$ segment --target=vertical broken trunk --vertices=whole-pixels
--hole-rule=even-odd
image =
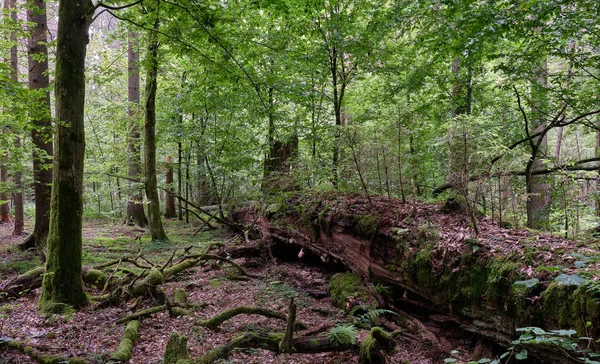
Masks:
[[[84,132],[85,60],[89,26],[92,18],[94,6],[89,0],[61,0],[59,4],[58,20],[55,95],[57,120],[56,127],[55,152],[53,168],[50,226],[48,238],[48,252],[41,294],[38,304],[41,311],[47,313],[63,313],[65,306],[80,307],[87,303],[87,297],[83,289],[82,278],[82,249],[83,181],[85,138]]]
[[[138,106],[140,102],[139,58],[138,47],[138,32],[130,32],[128,35],[128,98],[129,106],[128,111],[129,117],[128,160],[128,175],[131,179],[136,180],[140,179],[142,172],[140,145],[140,136],[138,114]],[[133,183],[129,180],[129,187],[130,191],[127,203],[126,224],[133,224],[140,227],[147,227],[147,220],[144,212],[143,203],[143,196],[141,190]]]
[[[534,229],[545,230],[549,230],[549,213],[550,197],[546,177],[542,175],[535,175],[531,172],[544,169],[543,160],[546,156],[547,148],[547,142],[546,133],[540,138],[534,138],[530,144],[531,148],[531,154],[526,173],[526,187],[528,200],[526,204],[527,214],[527,226]],[[530,133],[533,134],[540,132],[546,127],[546,117],[548,109],[548,102],[546,93],[547,85],[547,62],[545,59],[540,66],[535,68],[534,71],[536,78],[532,85],[531,92],[532,96]]]
[[[33,163],[33,183],[35,203],[35,221],[33,233],[18,247],[25,249],[36,248],[40,253],[46,245],[46,240],[49,230],[50,206],[52,175],[51,160],[53,153],[50,102],[47,50],[47,35],[46,4],[44,0],[34,0],[27,11],[27,19],[32,26],[28,43],[28,76],[29,88],[32,92],[40,93],[36,95],[37,102],[35,114],[31,114],[31,136],[34,147],[32,159]]]
[[[144,168],[146,196],[149,202],[148,209],[149,228],[152,240],[168,240],[163,228],[160,212],[160,206],[159,197],[157,189],[156,166],[156,137],[155,133],[156,117],[156,98],[157,84],[158,62],[158,53],[159,43],[157,31],[159,27],[158,9],[154,9],[156,16],[153,27],[153,30],[148,32],[148,41],[147,56],[149,61],[146,79],[146,97],[145,112],[144,135],[144,156],[145,161]]]
[[[165,205],[166,207],[165,218],[174,218],[177,216],[175,206],[175,197],[172,192],[173,190],[173,173],[172,160],[171,156],[167,157],[166,182],[167,188]]]

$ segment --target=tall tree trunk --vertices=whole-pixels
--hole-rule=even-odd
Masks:
[[[23,234],[24,227],[23,198],[22,192],[23,188],[22,181],[22,173],[19,166],[17,167],[13,176],[13,181],[15,185],[15,190],[13,193],[14,215],[14,227],[12,235],[15,236],[19,236]],[[18,65],[17,38],[13,31],[10,36],[11,41],[10,58],[11,74],[10,76],[13,82],[18,83]],[[16,25],[17,21],[16,0],[6,0],[8,7],[11,11],[11,19]],[[18,133],[15,135],[14,146],[17,152],[21,149],[21,142]]]
[[[46,2],[42,0],[34,0],[27,11],[27,20],[33,25],[28,43],[28,79],[30,91],[41,92],[39,96],[36,114],[31,115],[32,119],[31,137],[34,145],[33,158],[33,183],[35,203],[35,220],[33,232],[19,247],[23,249],[37,248],[40,253],[46,245],[46,240],[49,230],[51,189],[52,177],[52,168],[48,168],[53,154],[51,113],[50,102],[47,49],[47,37]]]
[[[59,0],[55,92],[57,122],[56,127],[55,153],[53,167],[53,184],[51,200],[50,227],[48,238],[48,253],[42,287],[42,291],[38,304],[41,311],[47,313],[63,312],[66,305],[78,308],[88,303],[82,284],[82,251],[83,181],[85,138],[84,132],[85,60],[88,32],[94,6],[90,0]]]
[[[130,32],[128,35],[128,95],[129,107],[128,112],[129,116],[128,161],[128,174],[131,179],[136,180],[140,179],[142,172],[140,144],[140,136],[138,114],[138,106],[140,102],[139,56],[138,49],[138,32]],[[129,181],[130,193],[127,203],[126,224],[133,224],[140,227],[146,227],[148,223],[144,211],[142,193],[135,184]]]
[[[10,214],[10,201],[7,193],[3,192],[0,192],[0,223],[6,223],[14,221],[13,220]],[[8,154],[1,155],[2,160],[0,160],[0,188],[5,188],[8,183],[8,175],[7,170],[4,164],[8,159]]]
[[[174,218],[177,216],[175,206],[175,197],[173,193],[172,194],[173,188],[173,173],[172,160],[171,156],[167,157],[166,182],[168,192],[166,194],[165,205],[166,209],[165,214],[165,218]]]
[[[542,175],[532,175],[532,171],[544,169],[542,161],[546,154],[547,150],[547,139],[545,134],[541,140],[535,137],[532,142],[532,153],[526,178],[527,201],[526,205],[527,213],[527,226],[534,229],[549,230],[549,213],[550,197],[546,177]],[[546,117],[548,109],[548,105],[546,93],[547,83],[547,61],[544,60],[542,64],[534,69],[534,73],[537,77],[536,81],[532,84],[531,127],[531,134],[542,131],[546,125]]]
[[[0,223],[5,223],[13,221],[10,213],[10,203],[8,195],[4,190],[8,184],[8,174],[6,166],[8,162],[9,156],[8,152],[3,152],[5,153],[0,154]],[[3,6],[5,12],[10,12],[12,5],[11,0],[4,0]],[[6,126],[2,132],[4,133],[8,132],[8,128]],[[5,59],[4,60],[7,64],[9,60]]]
[[[148,34],[148,44],[147,48],[148,66],[146,78],[146,95],[145,112],[144,135],[144,155],[145,159],[144,168],[146,196],[148,200],[148,221],[152,240],[168,240],[163,228],[160,212],[160,203],[157,189],[156,166],[156,137],[155,133],[156,115],[156,94],[157,88],[158,56],[159,40],[156,32],[159,27],[159,18],[157,13],[152,32],[150,30]]]

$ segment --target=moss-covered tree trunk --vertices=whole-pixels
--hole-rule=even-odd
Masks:
[[[157,31],[159,26],[158,9],[155,9],[156,18],[153,26],[155,30],[148,33],[148,41],[147,56],[149,60],[146,79],[146,95],[145,112],[144,135],[144,151],[145,163],[144,167],[146,196],[149,202],[148,209],[148,222],[152,240],[166,240],[167,237],[164,231],[160,214],[160,203],[157,189],[156,168],[156,138],[155,134],[156,114],[156,99],[158,64],[158,50],[159,44]]]
[[[139,123],[137,106],[140,102],[139,58],[138,47],[138,32],[130,32],[128,35],[128,92],[129,110],[128,108],[129,122],[128,155],[128,173],[129,177],[135,180],[139,179],[142,173],[140,145],[140,136]],[[131,189],[127,204],[126,222],[141,227],[147,227],[147,220],[144,212],[143,203],[143,197],[141,191],[136,188],[132,182],[129,183]]]
[[[55,84],[56,116],[55,151],[53,167],[53,183],[51,201],[50,226],[48,238],[48,253],[46,263],[46,272],[38,305],[42,312],[55,312],[63,309],[64,305],[80,307],[86,304],[87,298],[84,291],[81,277],[82,271],[82,249],[83,175],[85,142],[84,133],[85,60],[88,37],[88,31],[94,6],[90,0],[60,0],[59,5],[59,17],[57,37],[56,77]]]
[[[46,6],[44,0],[34,0],[27,12],[27,21],[33,24],[28,42],[28,79],[30,91],[40,92],[35,114],[32,115],[31,139],[35,147],[33,153],[33,181],[35,204],[35,221],[33,233],[20,245],[20,249],[28,249],[36,247],[40,251],[45,246],[49,228],[50,205],[52,174],[52,169],[47,167],[53,154],[50,102],[50,94],[48,90],[49,83],[47,51],[47,33]]]

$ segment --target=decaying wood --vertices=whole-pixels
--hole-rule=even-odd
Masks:
[[[27,355],[31,358],[39,363],[58,363],[81,364],[86,364],[89,363],[85,360],[80,358],[70,357],[69,358],[55,355],[46,355],[36,348],[30,346],[25,343],[7,338],[3,338],[0,341],[0,347],[4,347],[19,351]]]
[[[539,313],[531,316],[521,315],[518,322],[510,310],[514,302],[508,302],[504,305],[494,305],[486,303],[486,297],[467,302],[452,302],[453,296],[448,297],[442,306],[438,295],[446,293],[432,290],[403,270],[407,263],[414,263],[406,260],[409,252],[414,260],[419,248],[414,242],[405,242],[406,248],[402,247],[397,238],[402,231],[416,234],[416,228],[404,228],[404,221],[414,221],[415,217],[406,212],[406,216],[393,221],[396,225],[382,226],[380,221],[375,220],[371,226],[366,226],[373,231],[360,231],[359,220],[385,213],[360,201],[353,213],[338,200],[326,207],[324,202],[316,202],[310,206],[306,206],[311,202],[300,198],[289,200],[287,208],[275,215],[257,217],[254,210],[249,209],[236,213],[240,224],[249,224],[254,221],[264,244],[282,244],[292,249],[311,251],[325,262],[341,263],[360,276],[368,280],[397,288],[399,295],[397,302],[405,302],[426,309],[433,314],[439,314],[455,318],[454,324],[458,327],[486,338],[502,346],[508,347],[517,335],[514,329],[525,326],[539,326],[548,329],[557,329],[557,317],[540,316],[550,321],[528,321],[529,317],[540,318],[539,312],[544,312],[539,299],[535,305],[532,300],[526,308]],[[435,282],[436,272],[433,264],[439,264],[444,271],[452,258],[459,260],[462,254],[475,264],[481,265],[489,257],[484,255],[484,248],[475,254],[464,238],[461,242],[468,250],[468,255],[459,249],[455,251],[441,251],[435,256],[431,243],[424,242],[419,249],[432,249],[431,261],[425,261],[431,278]],[[535,347],[535,358],[543,362],[573,363],[573,359],[544,347]],[[507,297],[511,289],[511,282],[505,284],[507,293],[499,292],[500,297]],[[430,334],[431,344],[438,344],[435,335]],[[303,204],[302,208],[294,208],[293,203]],[[469,267],[463,267],[466,273]]]

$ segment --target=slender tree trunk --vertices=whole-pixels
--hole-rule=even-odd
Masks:
[[[53,184],[51,202],[50,228],[48,238],[48,253],[41,294],[38,305],[42,312],[50,313],[63,312],[66,305],[77,308],[87,304],[87,297],[82,286],[82,253],[83,179],[85,139],[84,131],[85,65],[86,46],[88,41],[88,32],[94,6],[90,0],[60,0],[59,5],[58,20],[55,95],[56,103],[56,116],[59,121],[56,125],[55,153],[53,167]]]
[[[13,181],[15,185],[15,190],[13,193],[14,215],[14,227],[12,235],[15,236],[19,236],[23,234],[24,227],[23,198],[22,192],[23,188],[22,181],[22,173],[19,166],[16,167],[13,177]],[[13,31],[11,33],[10,37],[12,46],[10,50],[10,58],[11,74],[10,76],[13,82],[18,83],[18,64],[17,39]],[[11,11],[11,19],[16,25],[17,19],[16,4],[16,0],[6,0]],[[21,142],[20,137],[16,133],[14,143],[15,150],[20,156]]]
[[[546,177],[541,175],[532,175],[531,172],[544,168],[542,161],[546,154],[547,150],[547,139],[545,134],[542,139],[534,138],[532,152],[528,170],[530,171],[526,175],[527,201],[526,205],[527,209],[527,226],[534,229],[545,230],[549,230],[549,213],[550,197]],[[541,66],[533,70],[537,76],[537,80],[532,86],[531,134],[542,131],[546,125],[546,116],[548,108],[546,92],[547,84],[547,64],[545,60]]]
[[[8,194],[5,192],[3,192],[8,184],[8,176],[7,167],[9,156],[7,152],[0,155],[0,223],[5,223],[13,221],[10,213],[10,203]],[[4,0],[3,6],[5,11],[9,13],[12,6],[11,0]],[[6,126],[2,132],[4,133],[8,132],[8,128]],[[6,62],[9,60],[5,59],[3,60]]]
[[[159,18],[157,13],[153,28],[155,31],[148,32],[148,42],[147,55],[149,63],[147,71],[146,82],[146,96],[145,113],[144,136],[144,151],[145,161],[144,168],[146,196],[149,202],[148,209],[148,221],[152,240],[168,240],[163,228],[160,212],[160,203],[157,189],[156,166],[156,137],[155,133],[156,115],[156,98],[157,84],[158,62],[158,51],[159,43],[156,31],[159,27]]]
[[[165,205],[166,209],[165,214],[165,218],[174,218],[177,216],[175,206],[175,198],[172,192],[173,190],[173,171],[171,155],[167,157],[166,182],[168,192],[166,194]]]
[[[27,21],[33,24],[28,42],[28,79],[30,91],[40,92],[36,113],[31,115],[32,121],[31,136],[34,146],[33,157],[33,183],[35,203],[35,220],[33,232],[19,247],[24,250],[37,247],[38,252],[42,252],[45,246],[49,230],[51,189],[52,177],[51,159],[53,154],[50,101],[47,50],[47,37],[46,2],[42,0],[34,0],[27,11]]]
[[[135,180],[140,179],[142,172],[140,144],[140,136],[138,114],[138,106],[140,102],[139,56],[138,49],[138,38],[139,36],[137,32],[130,32],[128,35],[128,95],[129,107],[128,111],[129,117],[128,160],[128,173],[129,177]],[[146,227],[148,223],[144,212],[142,191],[133,182],[129,181],[129,195],[127,203],[126,220],[126,224],[133,224],[140,227]]]

